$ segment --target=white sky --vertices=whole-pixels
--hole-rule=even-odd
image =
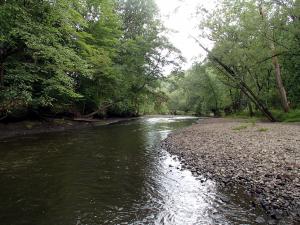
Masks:
[[[206,55],[205,53],[190,36],[191,35],[197,37],[199,33],[199,29],[197,27],[199,24],[201,19],[201,15],[196,16],[196,11],[198,6],[201,5],[208,9],[213,8],[216,0],[155,0],[160,10],[161,14],[161,18],[165,26],[170,29],[176,32],[171,32],[168,36],[170,41],[174,44],[174,46],[181,50],[183,56],[186,58],[187,62],[183,67],[183,69],[188,69],[193,63],[196,59],[202,57]],[[204,45],[211,47],[212,45],[209,41],[201,40]]]

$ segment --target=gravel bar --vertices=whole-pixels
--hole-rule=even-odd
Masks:
[[[221,119],[202,119],[196,124],[184,129],[175,132],[169,135],[167,139],[161,145],[172,154],[179,156],[183,163],[194,169],[193,170],[207,178],[215,180],[226,186],[233,186],[242,185],[247,193],[252,196],[256,204],[261,205],[267,212],[270,216],[278,221],[292,221],[287,224],[300,224],[300,124],[268,123],[252,123],[245,120]]]

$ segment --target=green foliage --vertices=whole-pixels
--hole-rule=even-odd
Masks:
[[[269,109],[281,109],[281,98],[279,94],[278,83],[275,78],[274,60],[278,60],[283,82],[291,108],[295,109],[299,108],[300,79],[299,70],[300,57],[299,53],[300,49],[299,41],[300,21],[299,1],[268,1],[246,0],[237,1],[229,0],[221,0],[212,11],[203,9],[198,10],[204,18],[199,25],[202,34],[199,38],[200,46],[203,37],[215,43],[211,51],[207,49],[208,55],[206,61],[197,64],[181,78],[171,78],[171,83],[168,88],[169,96],[169,107],[172,112],[179,111],[192,111],[200,115],[208,115],[212,113],[215,115],[232,114],[238,117],[261,116],[260,110],[265,112]],[[282,121],[297,121],[297,113],[293,112],[286,114],[282,113],[278,114],[275,113],[275,117]]]
[[[222,0],[212,12],[202,11],[204,19],[199,26],[203,32],[202,38],[208,38],[215,43],[208,58],[214,56],[234,72],[236,77],[232,79],[224,73],[224,69],[208,59],[196,64],[182,75],[178,73],[183,60],[178,50],[172,46],[164,35],[166,30],[159,19],[157,7],[154,0],[71,0],[49,1],[23,0],[0,1],[0,120],[8,116],[21,117],[29,113],[53,115],[62,113],[77,116],[96,116],[117,115],[130,116],[149,113],[179,113],[216,116],[232,114],[239,116],[259,116],[257,104],[241,89],[241,83],[247,84],[248,92],[253,94],[266,108],[275,109],[274,114],[280,121],[298,121],[300,102],[300,66],[299,53],[300,17],[299,0],[292,1]],[[283,81],[292,110],[287,114],[275,111],[281,107],[272,61],[276,56],[279,62]],[[163,72],[166,65],[173,65],[175,72],[165,79]]]
[[[9,3],[3,2],[0,9],[1,33],[1,42],[0,44],[1,54],[0,58],[1,62],[2,77],[0,97],[1,107],[1,112],[9,112],[13,110],[44,107],[55,107],[69,104],[74,101],[81,98],[81,94],[75,91],[76,80],[73,78],[77,74],[84,77],[85,67],[84,60],[79,57],[76,49],[71,47],[75,44],[74,37],[76,34],[76,29],[71,25],[80,22],[75,20],[73,10],[66,2],[62,1],[56,4],[51,4],[47,2],[23,1],[12,1]]]
[[[283,112],[278,110],[274,110],[272,111],[273,113],[279,121],[284,122],[300,122],[300,110],[298,109],[294,110],[289,111],[291,112],[285,113]]]
[[[215,73],[213,69],[207,65],[195,64],[191,69],[186,72],[184,76],[179,77],[175,75],[170,77],[167,82],[165,88],[168,94],[169,98],[168,104],[170,111],[174,113],[178,113],[178,111],[182,111],[186,113],[192,112],[198,115],[208,115],[213,112],[216,116],[221,114],[221,110],[225,108],[227,103],[229,105],[229,99],[226,94],[228,88],[221,82],[217,78]]]
[[[179,65],[180,58],[179,53],[168,41],[163,35],[164,29],[158,19],[156,6],[154,0],[132,0],[128,1],[106,0],[74,0],[44,1],[26,0],[22,1],[13,0],[9,1],[0,1],[0,73],[0,119],[12,115],[18,117],[29,112],[40,114],[70,113],[76,115],[93,113],[104,116],[108,113],[120,115],[137,115],[144,104],[152,104],[154,108],[164,99],[158,88],[160,84],[156,81],[162,77],[162,67],[169,64]],[[174,60],[172,53],[177,57]]]
[[[281,110],[277,109],[274,109],[270,111],[272,112],[272,113],[279,122],[300,122],[300,111],[299,109],[295,109],[290,111],[287,113],[286,113]],[[256,121],[259,120],[263,120],[264,118],[262,114],[258,112],[255,113],[255,116],[249,118],[249,112],[245,111],[240,111],[240,112],[229,115],[230,118],[247,119],[248,122],[254,124],[255,126]]]

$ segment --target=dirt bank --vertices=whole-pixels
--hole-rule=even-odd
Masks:
[[[83,121],[78,120],[60,119],[50,119],[43,121],[27,121],[12,123],[0,123],[0,139],[23,135],[34,134],[42,133],[57,132],[76,129],[81,129],[89,127],[94,127],[112,124],[128,120],[132,120],[136,118],[112,118],[110,119],[97,120]]]
[[[260,204],[277,221],[290,221],[290,224],[300,224],[300,128],[299,124],[264,123],[247,123],[247,121],[238,121],[226,119],[205,119],[190,127],[176,132],[170,135],[163,143],[163,147],[173,154],[178,155],[186,165],[191,166],[197,173],[218,181],[225,186],[240,185],[244,186],[246,191],[255,198],[255,204]]]

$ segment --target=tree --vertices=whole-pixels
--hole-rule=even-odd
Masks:
[[[239,88],[248,99],[255,104],[257,108],[263,111],[266,116],[273,120],[270,115],[268,108],[278,108],[280,100],[283,103],[285,112],[288,110],[288,102],[286,96],[288,95],[294,96],[294,88],[298,85],[291,85],[294,87],[288,90],[287,95],[285,94],[284,85],[293,75],[286,70],[291,66],[290,58],[297,58],[297,54],[294,53],[292,49],[297,46],[294,28],[300,25],[296,23],[297,13],[296,6],[293,1],[280,1],[281,3],[276,4],[272,1],[264,1],[269,10],[264,10],[268,13],[263,20],[258,11],[260,1],[238,1],[224,0],[210,13],[206,12],[206,19],[202,22],[200,27],[203,31],[202,38],[208,38],[215,43],[214,48],[209,52],[208,56],[215,64],[219,70],[221,79],[225,81],[227,85],[235,89]],[[283,63],[280,70],[279,60],[286,63]],[[281,74],[285,74],[283,81],[281,81]],[[270,76],[274,70],[276,77]],[[293,48],[288,47],[292,43]],[[278,97],[278,89],[280,94]]]
[[[270,47],[272,55],[272,62],[274,66],[275,76],[278,89],[279,92],[282,105],[284,111],[287,112],[289,111],[289,105],[285,88],[283,84],[282,78],[281,75],[281,70],[279,62],[275,45],[275,40],[274,33],[273,31],[269,31],[270,27],[266,18],[266,14],[263,7],[263,1],[261,1],[259,7],[259,11],[262,18],[263,22],[265,25],[265,30],[267,38],[271,39],[270,40]]]
[[[187,113],[194,113],[198,115],[207,115],[213,112],[215,116],[220,116],[222,110],[223,110],[230,104],[230,100],[226,96],[227,87],[218,79],[213,68],[207,63],[197,63],[182,76],[172,75],[168,80],[168,84],[166,90],[168,94],[169,98],[169,107],[172,113],[176,113],[180,111]]]
[[[56,109],[62,109],[73,102],[82,97],[75,89],[75,80],[76,76],[85,76],[85,72],[86,68],[84,60],[79,57],[75,47],[77,30],[76,27],[81,24],[80,18],[72,6],[73,1],[61,1],[54,3],[45,1],[41,2],[31,1],[2,1],[0,12],[1,27],[0,38],[1,88],[0,99],[1,105],[0,109],[2,116],[16,110],[24,110],[31,109],[34,111],[42,107],[50,107]]]
[[[77,0],[43,1],[26,0],[22,1],[13,0],[11,1],[0,1],[0,17],[1,21],[0,44],[0,118],[12,115],[18,117],[17,112],[26,116],[29,113],[54,115],[58,113],[79,116],[91,117],[104,115],[108,112],[112,114],[131,115],[138,113],[140,105],[146,104],[145,99],[154,105],[164,99],[163,95],[159,90],[159,81],[163,76],[163,67],[169,63],[178,66],[177,62],[181,60],[177,50],[168,41],[163,34],[165,30],[158,19],[156,6],[153,0],[142,1],[134,0],[125,1],[109,0]]]

